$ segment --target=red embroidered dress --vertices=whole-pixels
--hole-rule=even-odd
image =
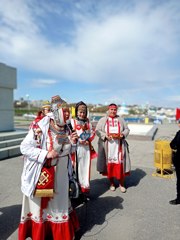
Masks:
[[[113,118],[109,117],[107,120],[105,127],[105,130],[108,136],[109,135],[113,136],[113,140],[109,141],[108,142],[107,147],[108,157],[107,170],[107,174],[108,178],[112,178],[114,177],[118,179],[119,180],[124,177],[123,168],[122,148],[122,144],[121,141],[118,136],[120,135],[120,123],[118,120],[118,118]]]
[[[55,168],[54,193],[53,198],[48,199],[46,207],[42,206],[44,198],[36,197],[31,198],[24,195],[23,196],[21,219],[19,226],[18,239],[20,240],[24,240],[28,237],[30,237],[34,240],[43,240],[47,239],[62,240],[73,240],[75,236],[75,231],[79,229],[79,223],[74,209],[73,211],[69,197],[69,183],[68,170],[69,154],[71,150],[71,143],[66,141],[65,145],[58,142],[57,137],[59,138],[55,132],[51,132],[51,134],[47,134],[46,144],[48,150],[53,146],[54,149],[59,148],[59,157],[52,160],[52,164],[57,164]],[[27,152],[30,148],[34,153],[38,150],[32,145],[31,145],[33,141],[32,136],[32,128],[30,132],[22,143],[21,145],[21,149]],[[43,128],[42,133],[43,135]]]

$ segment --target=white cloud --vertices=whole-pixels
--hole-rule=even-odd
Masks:
[[[174,96],[170,96],[169,95],[168,100],[173,101],[180,103],[180,95],[172,95]]]
[[[31,85],[38,88],[46,87],[50,87],[48,86],[53,85],[57,83],[58,81],[54,79],[33,79]]]
[[[156,1],[134,1],[132,5],[126,1],[120,1],[119,5],[113,5],[114,1],[105,1],[99,2],[93,6],[93,12],[90,8],[91,3],[81,1],[75,4],[69,4],[67,9],[63,8],[63,2],[60,8],[54,7],[56,3],[28,0],[29,1],[17,0],[0,0],[0,7],[1,30],[0,39],[0,44],[2,60],[18,67],[39,72],[51,76],[56,79],[63,79],[75,82],[100,83],[106,84],[106,88],[120,89],[121,94],[126,95],[128,91],[133,92],[137,92],[141,90],[149,92],[162,87],[161,81],[170,86],[175,81],[173,76],[180,76],[180,71],[177,62],[179,58],[180,50],[179,40],[180,34],[179,22],[180,18],[179,12],[180,6],[180,2],[174,0],[157,3]],[[53,34],[57,31],[64,33],[63,24],[64,19],[69,20],[66,31],[67,36],[72,38],[67,40],[61,34],[59,40],[54,40],[50,33],[53,28]],[[40,81],[36,86],[47,84]],[[52,14],[56,19],[56,21],[52,20]],[[49,25],[49,31],[45,32]]]

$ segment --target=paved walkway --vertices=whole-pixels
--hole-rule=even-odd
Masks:
[[[169,179],[151,176],[155,170],[154,165],[154,141],[134,140],[129,139],[130,153],[132,165],[132,169],[131,176],[126,178],[126,182],[127,192],[123,194],[117,188],[115,192],[109,191],[109,185],[106,178],[97,173],[96,168],[96,159],[92,163],[91,186],[91,199],[88,203],[77,207],[77,212],[80,220],[81,230],[79,239],[84,240],[148,240],[152,239],[163,240],[179,240],[180,228],[180,206],[171,206],[168,202],[176,196],[176,184],[175,177]],[[1,178],[0,189],[0,240],[17,240],[17,229],[19,222],[20,216],[22,195],[20,191],[20,177],[22,170],[22,157],[14,158],[0,161],[0,174]],[[161,138],[171,139],[179,128],[176,124],[166,125],[159,125],[155,140]],[[95,148],[97,148],[97,138],[93,143]]]

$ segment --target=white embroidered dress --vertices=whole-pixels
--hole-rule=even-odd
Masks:
[[[108,177],[110,178],[115,177],[119,180],[122,176],[123,172],[123,165],[122,150],[122,146],[121,141],[122,140],[113,138],[112,140],[108,141],[107,146],[107,155]],[[118,120],[118,118],[114,118],[108,117],[105,127],[105,131],[107,135],[111,135],[115,134],[119,135],[120,133],[120,123]]]
[[[26,181],[26,174],[28,170],[29,163],[32,163],[38,167],[33,169],[37,171],[36,177],[30,174],[28,177],[32,176],[35,177],[29,185],[31,185],[29,193],[24,192],[22,205],[21,220],[19,227],[19,240],[27,239],[26,238],[31,236],[33,240],[56,239],[56,240],[61,239],[71,240],[74,239],[75,231],[79,228],[79,224],[75,212],[72,208],[68,193],[69,193],[69,173],[68,169],[69,155],[71,151],[71,146],[70,142],[63,145],[61,144],[57,144],[56,133],[51,132],[54,148],[59,148],[59,156],[57,159],[53,159],[52,165],[57,164],[55,168],[54,197],[49,200],[46,208],[42,209],[42,198],[38,197],[33,197],[33,193],[38,179],[39,170],[41,170],[50,144],[50,140],[47,131],[49,128],[49,117],[46,117],[38,123],[42,131],[42,149],[36,148],[35,143],[33,137],[32,128],[26,137],[21,144],[21,148],[22,154],[26,154],[25,157],[25,163],[22,176],[22,190],[28,183]],[[40,164],[38,161],[40,155],[44,155],[44,161],[42,158]]]
[[[77,149],[76,160],[78,164],[78,179],[80,184],[81,190],[81,191],[85,193],[90,191],[90,180],[91,162],[92,157],[91,152],[91,142],[94,138],[95,135],[92,129],[91,123],[88,120],[83,124],[86,125],[86,129],[84,131],[83,126],[79,121],[75,119],[72,119],[71,124],[72,122],[73,129],[75,129],[79,137],[79,140],[77,145]],[[87,145],[81,144],[81,140],[83,140],[83,136],[87,135],[85,134],[89,135],[88,142],[89,140],[89,144]]]

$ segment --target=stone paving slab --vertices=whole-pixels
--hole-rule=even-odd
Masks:
[[[106,178],[101,176],[96,170],[96,159],[92,160],[91,183],[91,190],[90,201],[86,204],[82,204],[77,207],[77,213],[79,217],[81,228],[79,239],[84,240],[147,240],[151,239],[164,240],[179,240],[180,226],[180,206],[171,206],[168,201],[176,197],[176,177],[168,179],[159,177],[152,177],[155,170],[154,163],[154,144],[156,140],[161,138],[172,139],[178,129],[178,125],[160,125],[155,138],[153,141],[145,140],[146,141],[129,139],[129,143],[132,168],[131,175],[126,178],[127,193],[122,194],[117,187],[115,192],[109,191],[109,184]],[[20,190],[20,180],[23,164],[22,156],[16,158],[0,161],[0,174],[1,178],[0,189],[0,240],[17,240],[17,229],[20,217],[22,194]],[[97,150],[97,137],[92,144]]]
[[[129,124],[130,133],[128,137],[129,139],[140,140],[152,140],[154,139],[156,134],[158,130],[158,125],[150,124]]]

